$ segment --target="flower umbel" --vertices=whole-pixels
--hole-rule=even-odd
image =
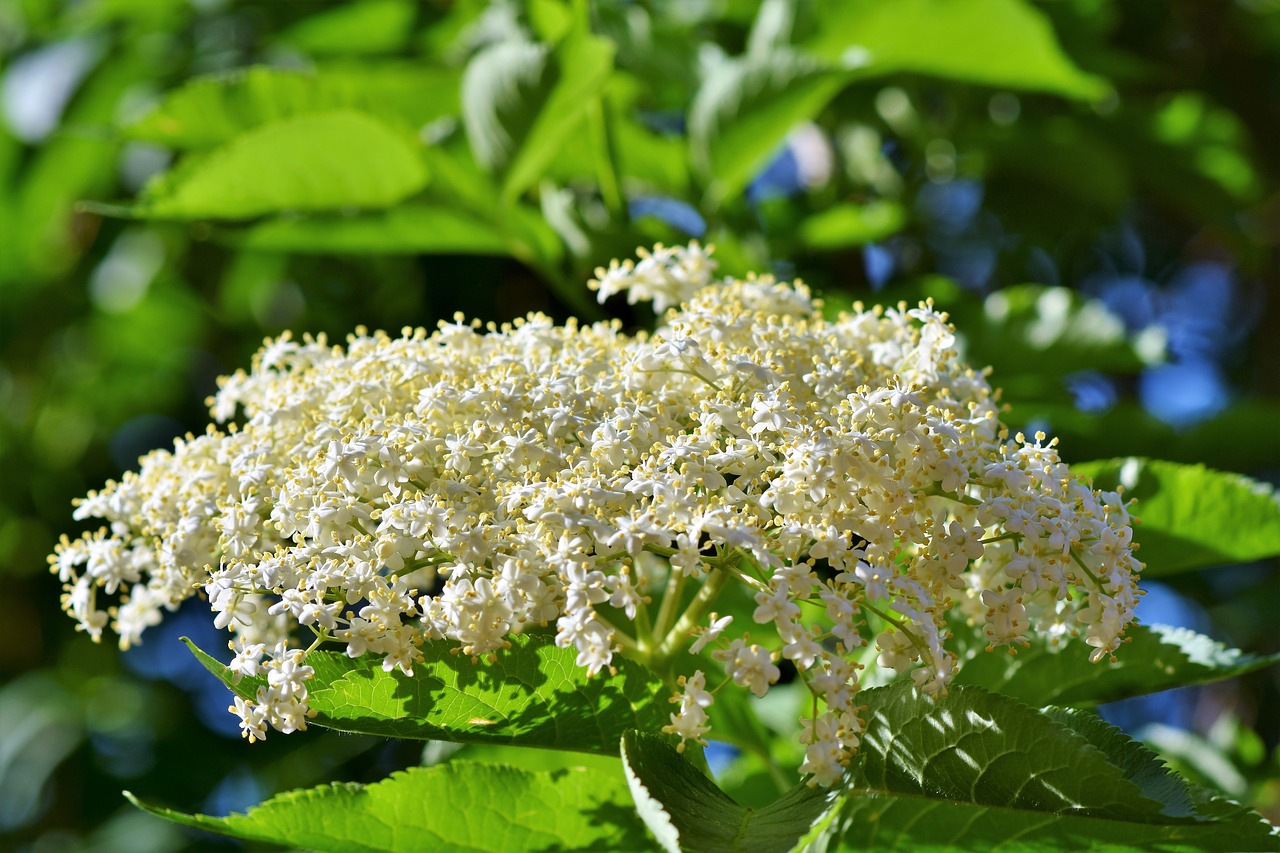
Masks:
[[[106,527],[59,546],[50,563],[65,585],[64,608],[96,639],[110,625],[125,648],[183,600],[203,592],[219,625],[234,636],[236,674],[268,676],[256,700],[235,702],[246,738],[306,727],[308,677],[299,635],[381,659],[383,668],[411,673],[424,642],[448,642],[476,662],[502,653],[510,636],[545,626],[594,675],[621,653],[649,665],[677,689],[668,732],[699,743],[711,729],[709,710],[720,688],[763,694],[792,666],[814,699],[801,724],[811,783],[833,784],[858,746],[861,647],[873,642],[880,666],[911,675],[929,695],[944,692],[958,665],[946,623],[956,616],[983,624],[990,646],[1019,646],[1035,633],[1082,634],[1096,661],[1116,651],[1136,606],[1136,572],[1126,503],[1076,480],[1044,435],[1008,437],[986,377],[958,361],[951,326],[930,306],[856,309],[829,320],[804,286],[759,279],[712,281],[708,248],[662,248],[598,273],[600,295],[623,291],[671,309],[653,335],[625,336],[617,323],[555,325],[540,314],[500,327],[454,321],[436,330],[352,335],[344,348],[287,335],[266,344],[249,370],[224,379],[211,405],[216,420],[236,423],[143,457],[140,469],[80,502],[76,517],[104,519]],[[723,617],[712,609],[725,589],[744,586],[755,606]],[[704,668],[675,672],[677,657],[698,654]]]

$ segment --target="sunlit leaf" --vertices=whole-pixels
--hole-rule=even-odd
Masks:
[[[128,212],[141,217],[185,220],[206,219],[246,219],[286,211],[318,211],[387,207],[419,191],[427,180],[427,172],[412,143],[374,118],[351,110],[302,115],[258,127],[205,154],[190,156],[175,168],[148,185],[138,202]]]
[[[1073,469],[1078,475],[1092,480],[1095,488],[1112,489],[1123,485],[1125,497],[1139,500],[1133,512],[1142,522],[1134,527],[1134,539],[1140,546],[1138,556],[1146,565],[1145,576],[1154,577],[1219,564],[1251,561],[1280,554],[1280,500],[1271,486],[1237,474],[1212,470],[1202,466],[1131,457],[1122,459],[1074,464]]]
[[[451,69],[398,64],[394,65],[355,65],[311,70],[259,66],[194,79],[166,95],[152,110],[120,129],[124,137],[179,148],[203,148],[221,144],[254,127],[299,115],[349,107],[415,131],[436,118],[459,113],[459,73]]]
[[[985,652],[986,641],[981,629],[956,628],[966,647],[959,651],[972,655],[961,664],[954,683],[979,686],[1036,705],[1093,705],[1172,688],[1231,678],[1280,662],[1280,655],[1256,656],[1232,649],[1190,629],[1161,626],[1134,625],[1126,633],[1127,642],[1117,651],[1114,661],[1089,662],[1088,648],[1075,642],[1055,646],[1042,639],[1033,640],[1031,647],[1012,655],[1001,649]]]
[[[602,673],[590,678],[575,662],[576,650],[558,648],[547,638],[524,635],[512,638],[512,648],[497,653],[495,660],[473,662],[444,641],[424,645],[425,660],[414,665],[414,676],[385,671],[368,656],[352,659],[335,652],[311,652],[306,661],[316,672],[309,686],[311,708],[317,712],[314,724],[333,729],[401,738],[444,740],[465,743],[503,743],[615,754],[623,731],[633,728],[655,732],[669,721],[669,690],[655,674],[630,660],[616,659],[617,675]],[[227,668],[187,642],[202,664],[240,695],[252,699],[260,682],[247,678],[235,685]]]
[[[881,73],[896,71],[911,72],[1005,88],[1045,91],[1076,98],[1099,99],[1109,90],[1106,82],[1077,68],[1061,49],[1047,17],[1025,0],[894,0],[851,0],[841,3],[815,4],[821,23],[808,48],[826,60]]]
[[[628,805],[627,786],[623,775],[580,767],[550,772],[531,772],[507,766],[454,761],[436,767],[407,769],[373,785],[342,783],[281,794],[242,814],[221,817],[190,815],[144,803],[129,795],[132,803],[152,814],[194,828],[242,839],[337,853],[382,851],[501,852],[516,850],[646,850],[652,847],[639,820]]]

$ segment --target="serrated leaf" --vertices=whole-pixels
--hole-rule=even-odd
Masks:
[[[666,851],[751,851],[757,853],[792,850],[803,837],[826,819],[837,798],[837,792],[801,784],[764,808],[754,809],[738,805],[680,754],[664,736],[632,731],[623,735],[622,756],[630,790],[640,816]]]
[[[146,804],[127,794],[135,805],[151,814],[194,828],[242,839],[336,853],[359,853],[419,851],[492,851],[570,849],[650,850],[643,826],[628,805],[626,781],[620,775],[581,767],[551,772],[530,772],[512,767],[453,761],[440,766],[405,770],[373,785],[342,783],[281,794],[246,812],[222,818],[187,814]]]
[[[850,79],[848,72],[824,65],[794,51],[778,51],[730,60],[712,69],[694,97],[688,115],[689,143],[692,162],[707,181],[706,206],[714,208],[743,189],[796,125],[817,115]]]
[[[443,641],[423,645],[424,661],[414,664],[414,676],[385,671],[369,656],[353,659],[337,652],[313,651],[305,660],[316,672],[308,684],[315,725],[343,731],[412,739],[444,740],[462,743],[503,743],[615,755],[622,732],[631,729],[657,731],[669,721],[669,689],[653,672],[627,659],[614,659],[618,674],[590,677],[575,663],[576,650],[558,648],[549,638],[524,635],[512,638],[512,648],[498,652],[495,661],[473,663],[464,655],[453,654],[454,645]],[[235,684],[228,668],[186,641],[202,664],[240,696],[251,700],[262,680],[246,678]]]
[[[1105,850],[1109,853],[1148,853],[1154,849],[1165,853],[1237,853],[1280,850],[1280,840],[1271,835],[1269,825],[1255,813],[1235,804],[1233,811],[1210,823],[1173,825],[1151,825],[1092,817],[1048,814],[1017,809],[904,797],[869,796],[849,797],[832,830],[841,843],[815,849],[883,853],[951,853],[958,850],[1015,850],[1021,853],[1076,853],[1083,850]]]
[[[815,39],[806,45],[813,53],[831,62],[841,61],[879,73],[909,72],[1005,88],[1051,92],[1074,98],[1094,100],[1105,95],[1109,88],[1105,81],[1078,69],[1061,49],[1047,17],[1024,0],[894,0],[849,0],[841,3],[815,4],[820,20]]]
[[[388,207],[419,191],[427,181],[427,172],[411,141],[372,117],[352,110],[301,115],[254,128],[205,154],[191,156],[147,186],[130,212],[144,218],[189,220],[208,219],[238,220],[286,211],[306,212]]]
[[[521,42],[502,42],[479,52],[467,66],[462,83],[464,124],[477,161],[492,173],[502,175],[502,195],[510,200],[537,182],[558,152],[559,144],[583,122],[588,108],[601,94],[613,69],[613,46],[609,41],[575,29],[553,50],[546,45]]]
[[[954,683],[978,686],[1038,706],[1050,704],[1088,706],[1173,688],[1231,678],[1280,662],[1280,655],[1254,656],[1226,646],[1192,630],[1159,625],[1133,625],[1126,631],[1127,642],[1118,650],[1114,661],[1089,662],[1088,656],[1072,643],[1058,648],[1043,640],[1033,640],[1031,647],[1012,655],[1000,650],[985,652],[986,639],[978,627],[966,639],[973,655],[960,666]]]
[[[1155,756],[1111,727],[1078,713],[1056,709],[1044,712],[974,687],[954,687],[947,696],[930,701],[902,682],[861,692],[867,725],[850,784],[831,833],[839,841],[826,849],[901,851],[1009,848],[1034,851],[1111,850],[1280,850],[1270,826],[1255,813],[1220,798],[1210,799],[1164,769]]]
[[[459,72],[419,65],[370,65],[307,69],[255,67],[198,78],[169,93],[147,114],[120,129],[123,137],[178,148],[206,148],[221,144],[254,127],[303,114],[351,108],[415,131],[439,117],[459,113]]]
[[[898,683],[861,692],[860,700],[867,708],[855,786],[873,791],[1057,814],[1080,814],[1153,824],[1168,819],[1169,802],[1150,798],[1117,767],[1079,735],[1021,702],[974,687],[955,686],[946,697],[933,702],[908,683]]]
[[[1123,485],[1125,498],[1138,498],[1133,513],[1142,521],[1134,527],[1134,539],[1140,546],[1137,556],[1146,564],[1145,577],[1156,577],[1218,564],[1252,561],[1280,554],[1280,501],[1272,487],[1238,474],[1212,470],[1201,465],[1189,465],[1137,457],[1073,464],[1072,471],[1093,481],[1094,488],[1111,489]]]

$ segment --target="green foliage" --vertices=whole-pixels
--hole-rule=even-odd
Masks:
[[[409,143],[402,136],[375,119],[351,110],[306,114],[261,125],[204,154],[185,159],[181,167],[150,183],[131,212],[142,217],[176,219],[250,219],[266,214],[330,211],[346,208],[383,208],[409,197],[425,185],[428,171]],[[323,146],[314,145],[316,139],[326,140]]]
[[[179,149],[207,148],[222,144],[257,126],[309,113],[351,109],[413,131],[442,116],[456,115],[459,110],[459,76],[455,70],[400,63],[394,64],[325,66],[313,69],[288,69],[259,66],[196,79],[169,93],[143,116],[120,127],[123,137]]]
[[[1094,99],[1104,96],[1109,88],[1103,79],[1081,72],[1059,46],[1050,24],[1041,12],[1022,0],[976,0],[956,4],[943,0],[905,0],[893,3],[858,0],[845,3],[819,5],[820,33],[808,46],[817,55],[855,67],[867,67],[878,73],[906,71],[1002,87],[1053,92],[1073,98]]]
[[[290,326],[340,337],[355,326],[431,325],[457,311],[499,321],[533,310],[601,316],[581,286],[594,267],[655,240],[686,240],[690,230],[629,208],[655,196],[687,204],[706,224],[724,271],[769,270],[805,278],[831,305],[933,298],[952,314],[974,366],[993,365],[1012,430],[1046,428],[1070,460],[1117,458],[1078,467],[1101,487],[1124,483],[1144,523],[1134,531],[1150,578],[1166,577],[1212,601],[1191,570],[1280,553],[1275,497],[1252,480],[1211,470],[1269,471],[1280,457],[1272,370],[1232,367],[1241,399],[1201,424],[1176,429],[1141,409],[1129,392],[1164,353],[1073,287],[1101,270],[1156,281],[1187,260],[1225,258],[1260,295],[1274,288],[1275,122],[1256,84],[1280,74],[1280,32],[1260,4],[1229,4],[1208,14],[1192,4],[1001,0],[817,3],[529,2],[286,4],[20,1],[0,8],[0,72],[6,95],[0,130],[0,459],[11,487],[0,501],[0,565],[11,607],[0,655],[12,717],[36,727],[0,775],[0,790],[49,792],[5,799],[0,825],[20,846],[146,847],[115,793],[128,777],[189,808],[220,783],[227,744],[192,724],[190,702],[171,689],[120,673],[117,658],[71,634],[41,573],[72,496],[119,474],[131,454],[203,425],[211,375],[243,363],[262,337]],[[1078,712],[1036,712],[960,686],[936,706],[905,699],[902,687],[864,693],[901,739],[872,715],[857,779],[826,812],[822,792],[801,788],[754,812],[731,802],[654,733],[667,721],[669,686],[631,665],[586,681],[563,650],[529,637],[476,671],[434,646],[410,679],[326,652],[312,653],[317,725],[394,737],[553,747],[613,754],[625,729],[655,792],[641,810],[696,846],[793,837],[845,849],[1076,848],[1276,849],[1252,813],[1167,778],[1146,755]],[[280,796],[251,817],[180,819],[266,841],[278,817],[307,834],[274,840],[321,849],[413,845],[383,827],[465,815],[469,820],[421,831],[423,848],[649,847],[620,770],[523,772],[461,763],[410,771],[364,789],[342,786]],[[1033,704],[1083,705],[1249,673],[1274,663],[1274,580],[1213,610],[1248,655],[1186,630],[1137,626],[1114,660],[1090,665],[1081,647],[986,654],[981,634],[953,638],[966,657],[956,680]],[[716,732],[741,747],[751,793],[795,781],[796,741],[765,709],[724,695],[712,709]],[[372,741],[316,733],[255,746],[250,760],[264,789],[282,790],[355,775],[338,763]],[[44,50],[84,48],[64,103],[42,90],[55,122],[42,136],[17,121],[22,69]],[[777,198],[754,194],[753,183],[800,128],[819,131],[830,171]],[[1191,776],[1261,804],[1217,742],[1167,734],[1153,741]],[[1020,771],[1094,804],[1086,813],[1013,808],[996,796]],[[924,196],[955,181],[980,184],[983,210],[963,234],[930,218]],[[982,294],[935,275],[948,245],[995,247]],[[977,782],[957,751],[992,742],[968,717],[1006,715],[1023,751],[990,757]],[[1064,383],[1078,371],[1101,371],[1116,380],[1122,399],[1104,413],[1078,411]],[[863,248],[886,241],[902,245],[891,280],[873,293]],[[1241,703],[1273,743],[1275,692],[1258,678]],[[1087,791],[1046,760],[1047,754],[1093,773]],[[523,823],[465,809],[492,798]],[[1260,760],[1249,781],[1273,785],[1278,765]],[[1259,336],[1248,353],[1267,366],[1275,347]],[[500,761],[555,763],[549,749]],[[189,844],[155,829],[155,851]],[[137,426],[160,421],[167,433],[140,441]]]
[[[623,738],[622,753],[630,789],[637,811],[664,850],[749,851],[785,851],[793,849],[815,824],[827,819],[837,792],[800,785],[762,809],[750,809],[737,804],[676,751],[665,737],[629,731]]]
[[[486,664],[474,663],[443,641],[423,646],[425,660],[414,665],[414,675],[386,671],[366,657],[352,659],[335,652],[313,651],[306,660],[316,671],[310,686],[310,705],[317,713],[315,724],[336,730],[402,738],[446,740],[461,743],[506,743],[609,754],[617,752],[620,735],[628,729],[657,730],[667,722],[669,689],[652,673],[632,660],[618,660],[617,674],[590,677],[574,663],[577,651],[557,647],[546,638],[525,635],[513,638],[511,647]],[[238,694],[251,700],[265,679],[244,678],[237,685],[226,668],[188,641],[188,645],[204,666]]]
[[[1016,655],[1001,652],[985,653],[985,639],[979,629],[963,641],[970,655],[958,672],[955,684],[980,686],[1037,706],[1049,704],[1088,706],[1178,687],[1236,677],[1280,662],[1280,655],[1254,656],[1226,646],[1192,630],[1158,625],[1136,625],[1127,630],[1127,641],[1112,659],[1091,664],[1086,653],[1068,643],[1036,639],[1028,649],[1018,649]]]
[[[1081,476],[1092,480],[1096,489],[1124,488],[1124,497],[1139,501],[1135,513],[1141,521],[1134,529],[1134,538],[1141,546],[1138,556],[1145,563],[1144,575],[1154,577],[1215,565],[1256,560],[1280,554],[1280,503],[1271,487],[1241,475],[1211,470],[1201,465],[1183,465],[1170,462],[1132,457],[1125,459],[1084,463],[1072,468]]]
[[[626,781],[619,776],[581,767],[550,772],[530,772],[513,767],[454,761],[442,766],[408,769],[373,785],[337,784],[282,794],[244,813],[223,818],[187,814],[146,804],[129,794],[130,800],[152,814],[195,828],[243,839],[335,853],[392,851],[483,851],[501,853],[514,850],[573,849],[644,850],[650,848],[640,822],[619,805],[626,794]]]
[[[661,738],[628,733],[622,751],[637,809],[664,849],[722,851],[988,849],[1004,844],[1039,850],[1071,850],[1092,844],[1118,850],[1276,850],[1280,844],[1268,825],[1248,810],[1190,786],[1166,769],[1151,752],[1088,713],[1058,708],[1036,709],[975,687],[959,687],[940,700],[925,700],[908,684],[865,690],[866,723],[860,756],[844,785],[828,791],[800,786],[760,810],[746,809],[731,800]]]

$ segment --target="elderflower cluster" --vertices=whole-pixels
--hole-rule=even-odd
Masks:
[[[789,671],[813,694],[802,719],[803,771],[817,785],[835,782],[859,745],[861,660],[910,676],[925,694],[943,693],[957,668],[947,620],[981,623],[991,647],[1024,645],[1033,633],[1084,637],[1096,661],[1118,649],[1137,600],[1127,505],[1076,480],[1045,437],[1008,437],[986,378],[958,361],[952,327],[930,306],[862,309],[827,320],[806,287],[761,278],[715,281],[709,252],[695,245],[654,251],[597,273],[600,296],[623,292],[670,309],[654,334],[626,335],[616,323],[556,325],[540,314],[500,327],[455,321],[428,332],[356,334],[342,348],[314,338],[268,340],[250,370],[222,380],[211,413],[227,425],[143,457],[140,469],[80,502],[76,517],[104,519],[105,528],[60,545],[50,562],[65,586],[64,607],[95,639],[110,625],[124,648],[193,594],[207,598],[217,626],[234,635],[235,672],[268,672],[270,687],[235,707],[248,738],[306,725],[306,677],[298,640],[337,643],[350,656],[375,655],[386,669],[411,673],[423,643],[443,640],[474,660],[502,653],[512,635],[544,628],[592,675],[623,654],[649,665],[675,687],[669,733],[704,743],[717,691],[742,688],[762,697]],[[692,671],[674,671],[690,652],[702,663]]]

